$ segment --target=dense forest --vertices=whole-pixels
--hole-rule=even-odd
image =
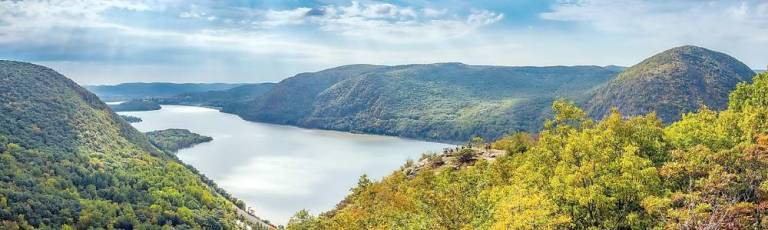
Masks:
[[[542,132],[536,135],[519,134],[503,138],[490,146],[507,152],[493,160],[463,156],[469,163],[454,167],[444,167],[444,162],[433,161],[414,174],[399,170],[377,182],[362,176],[350,195],[330,211],[314,216],[307,211],[299,211],[289,222],[287,229],[553,229],[564,228],[587,229],[763,229],[768,227],[768,142],[768,74],[763,73],[753,78],[751,83],[740,83],[730,95],[726,110],[717,112],[704,107],[700,111],[685,114],[682,120],[664,126],[654,113],[627,117],[614,110],[602,120],[594,121],[574,103],[558,100],[551,105],[555,115],[547,121]],[[409,161],[402,169],[411,168],[414,163]],[[462,153],[467,151],[457,151],[446,154]]]
[[[156,146],[164,151],[174,153],[181,149],[190,147],[197,144],[213,141],[213,138],[195,133],[185,129],[167,129],[165,130],[161,130],[153,131],[145,133],[151,142]]]
[[[144,135],[130,126],[95,96],[65,77],[48,68],[22,62],[0,61],[0,173],[0,229],[36,228],[45,229],[153,229],[169,228],[184,229],[243,229],[251,225],[258,230],[269,226],[242,220],[236,208],[245,208],[243,202],[232,197],[194,169],[181,163],[174,155],[155,148]]]

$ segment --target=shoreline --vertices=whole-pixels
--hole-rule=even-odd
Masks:
[[[424,139],[407,137],[364,132],[352,130],[326,129],[310,127],[288,124],[283,124],[260,121],[248,120],[237,114],[225,112],[220,107],[200,105],[178,104],[160,104],[161,108],[166,105],[177,106],[185,106],[203,108],[215,110],[220,113],[235,116],[244,121],[268,125],[274,126],[287,127],[298,128],[306,130],[321,131],[325,131],[340,132],[349,134],[362,135],[382,137],[397,138],[402,140],[413,141],[418,141],[436,143],[452,145],[462,145],[466,143],[459,141],[453,141],[430,139]],[[145,111],[122,111],[116,113],[129,112],[139,112],[158,111],[156,110],[147,110]],[[113,102],[104,102],[107,103],[115,103]]]

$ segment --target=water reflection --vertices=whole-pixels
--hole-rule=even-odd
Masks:
[[[138,130],[145,131],[172,128],[184,128],[200,134],[213,137],[214,141],[182,150],[178,154],[182,160],[196,167],[228,191],[243,200],[256,210],[257,214],[283,225],[296,210],[306,208],[315,213],[329,210],[347,195],[350,187],[356,183],[359,175],[365,173],[374,178],[380,178],[396,169],[408,159],[417,159],[423,152],[440,150],[450,145],[445,144],[402,139],[391,137],[306,129],[245,121],[236,116],[201,107],[164,105],[161,110],[141,112],[123,112],[119,114],[141,117],[143,122],[133,124]]]

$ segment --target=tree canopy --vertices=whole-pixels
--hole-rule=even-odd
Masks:
[[[503,138],[492,144],[493,148],[507,150],[508,154],[493,161],[480,160],[474,164],[458,168],[440,167],[420,171],[411,178],[402,171],[397,171],[379,181],[360,184],[335,209],[316,216],[301,211],[289,224],[287,229],[550,229],[563,228],[586,229],[695,229],[710,228],[725,229],[764,228],[768,227],[768,140],[768,74],[764,73],[754,77],[752,84],[742,83],[731,93],[728,109],[718,112],[704,108],[698,112],[685,114],[682,120],[665,127],[653,113],[640,116],[624,117],[615,109],[601,121],[594,121],[573,103],[560,100],[553,104],[554,117],[547,122],[543,131],[535,136],[519,134]]]

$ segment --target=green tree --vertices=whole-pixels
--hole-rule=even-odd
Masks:
[[[317,220],[316,217],[310,214],[308,210],[303,209],[294,214],[289,220],[286,229],[291,230],[309,230],[316,229],[315,225]]]

